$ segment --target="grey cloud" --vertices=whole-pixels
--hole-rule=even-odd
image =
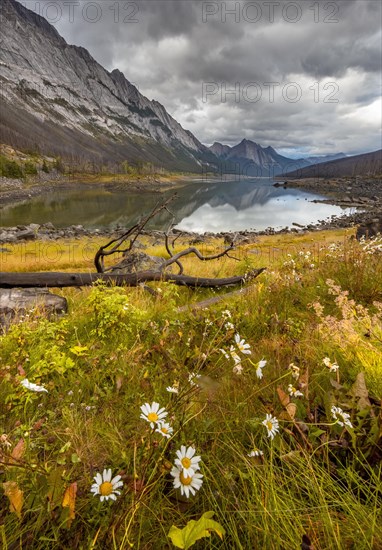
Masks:
[[[108,69],[118,68],[146,95],[161,102],[175,118],[204,142],[222,141],[231,145],[245,137],[276,148],[305,147],[315,153],[320,146],[323,153],[342,150],[355,152],[379,148],[379,130],[354,115],[359,107],[370,105],[380,95],[381,45],[381,3],[375,0],[299,1],[293,3],[301,7],[301,20],[295,23],[285,21],[285,7],[293,2],[280,0],[272,23],[262,0],[255,2],[262,10],[262,18],[256,23],[245,22],[242,9],[251,2],[244,0],[240,3],[239,21],[228,14],[226,24],[221,20],[224,7],[233,8],[235,1],[218,1],[211,4],[218,12],[203,23],[203,0],[136,0],[138,23],[129,22],[126,0],[119,1],[119,16],[115,22],[116,6],[115,0],[95,0],[103,10],[99,23],[89,23],[80,15],[88,0],[79,0],[75,20],[71,22],[61,0],[40,0],[40,13],[49,4],[56,3],[62,5],[64,16],[54,24],[68,42],[86,47],[95,58]],[[319,102],[315,105],[312,95],[307,95],[297,104],[289,103],[279,96],[273,104],[263,98],[257,103],[228,101],[223,103],[219,94],[202,102],[202,84],[209,81],[232,90],[236,82],[242,88],[248,83],[278,82],[282,85],[296,79],[302,87],[328,78],[340,84],[339,106]],[[32,9],[38,2],[28,0],[23,3]],[[337,24],[323,21],[338,19]],[[293,16],[293,7],[288,14]]]

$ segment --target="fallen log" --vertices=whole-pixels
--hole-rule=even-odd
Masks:
[[[150,271],[125,274],[99,273],[77,273],[55,272],[31,272],[27,273],[13,272],[0,272],[0,288],[56,288],[89,286],[98,281],[102,281],[109,286],[137,286],[141,283],[152,281],[163,281],[194,288],[201,287],[209,288],[235,285],[244,283],[255,278],[263,272],[266,268],[259,268],[242,275],[225,278],[205,278]]]

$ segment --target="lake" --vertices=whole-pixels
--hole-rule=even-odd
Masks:
[[[176,217],[177,227],[183,230],[199,232],[212,231],[210,232],[249,230],[261,230],[271,227],[278,229],[292,226],[293,222],[303,225],[317,222],[335,215],[340,215],[354,210],[326,204],[310,202],[324,197],[297,189],[274,188],[270,179],[252,179],[254,180],[210,182],[195,181],[176,189],[177,197],[171,204],[170,208]],[[4,228],[23,224],[52,222],[57,228],[80,224],[87,228],[110,228],[119,225],[124,227],[132,225],[141,214],[148,213],[162,197],[157,194],[124,192],[123,189],[110,191],[103,187],[78,191],[66,190],[48,192],[42,196],[13,204],[8,204],[0,210],[0,223]],[[162,211],[159,216],[151,223],[150,228],[164,230],[171,221],[171,214]],[[164,197],[175,192],[164,192]]]

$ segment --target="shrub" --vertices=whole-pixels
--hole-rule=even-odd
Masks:
[[[0,156],[0,175],[4,177],[15,179],[23,177],[23,172],[20,166],[14,161],[10,160],[3,156]]]

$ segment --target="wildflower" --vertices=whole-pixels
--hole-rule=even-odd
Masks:
[[[120,474],[111,479],[112,474],[110,469],[104,469],[103,474],[97,473],[94,479],[95,483],[91,487],[91,491],[95,496],[100,494],[100,501],[108,500],[109,499],[116,500],[116,495],[120,495],[120,491],[118,489],[122,487],[123,483]]]
[[[267,436],[272,439],[273,439],[275,435],[279,432],[279,425],[278,421],[276,417],[272,417],[272,415],[267,413],[265,419],[262,423],[267,429]]]
[[[331,407],[331,412],[333,417],[341,427],[345,425],[351,428],[353,428],[353,426],[349,419],[350,415],[349,414],[344,412],[341,408],[334,406]]]
[[[198,379],[199,379],[201,375],[194,373],[190,373],[188,379],[188,380],[192,387],[198,384],[193,380]]]
[[[0,437],[0,441],[1,445],[5,446],[6,447],[11,447],[12,445],[8,438],[8,435],[4,433]]]
[[[160,406],[156,401],[151,404],[146,403],[140,407],[142,413],[139,417],[150,423],[151,428],[154,428],[157,423],[162,420],[166,417],[168,413],[164,408],[160,408]]]
[[[263,377],[262,369],[266,366],[267,362],[266,360],[262,359],[262,360],[258,362],[257,368],[256,371],[256,375],[258,379],[262,379]]]
[[[299,378],[300,372],[300,368],[295,365],[294,363],[289,363],[291,364],[287,367],[292,371],[291,373],[293,378],[297,380]]]
[[[236,363],[232,369],[234,374],[241,375],[243,370],[243,367],[241,363]]]
[[[30,381],[26,378],[21,381],[21,385],[25,388],[35,392],[48,392],[48,390],[42,386],[40,386],[30,382],[28,382]]]
[[[256,448],[251,451],[251,452],[246,455],[249,457],[259,457],[264,455],[263,451],[258,449],[259,448]]]
[[[329,368],[330,373],[331,372],[335,372],[339,369],[339,365],[335,363],[331,363],[330,359],[327,357],[326,356],[323,360],[324,365]]]
[[[240,339],[240,335],[237,333],[234,338],[235,338],[235,341],[238,348],[242,353],[247,355],[251,354],[250,347],[251,346],[247,343],[246,343],[244,339]]]
[[[233,359],[235,364],[239,364],[241,363],[241,359],[237,353],[236,352],[234,346],[231,346],[230,350],[230,354],[232,358]]]
[[[223,311],[222,312],[222,317],[225,319],[230,319],[231,317],[231,312],[227,309]]]
[[[226,322],[224,326],[226,329],[227,330],[234,330],[234,328],[235,328],[233,323],[229,322]]]
[[[298,397],[303,396],[303,393],[291,385],[293,384],[289,384],[288,387],[288,392],[291,397]]]
[[[179,392],[179,390],[176,384],[175,385],[175,382],[173,386],[166,387],[166,391],[170,393],[173,393],[178,394]]]
[[[194,447],[190,447],[186,448],[186,446],[182,445],[180,450],[176,451],[177,458],[175,460],[175,465],[179,468],[183,470],[183,476],[193,476],[195,472],[199,469],[199,462],[202,458],[199,456],[194,456],[196,451]]]
[[[186,496],[186,498],[189,498],[190,494],[195,495],[195,492],[201,488],[203,475],[199,473],[195,473],[191,475],[185,475],[184,470],[177,468],[175,465],[170,472],[174,479],[173,484],[175,489],[180,488],[181,494]]]
[[[158,422],[158,426],[156,430],[155,431],[161,434],[163,437],[170,438],[173,432],[173,428],[170,425],[170,424],[163,422]]]

